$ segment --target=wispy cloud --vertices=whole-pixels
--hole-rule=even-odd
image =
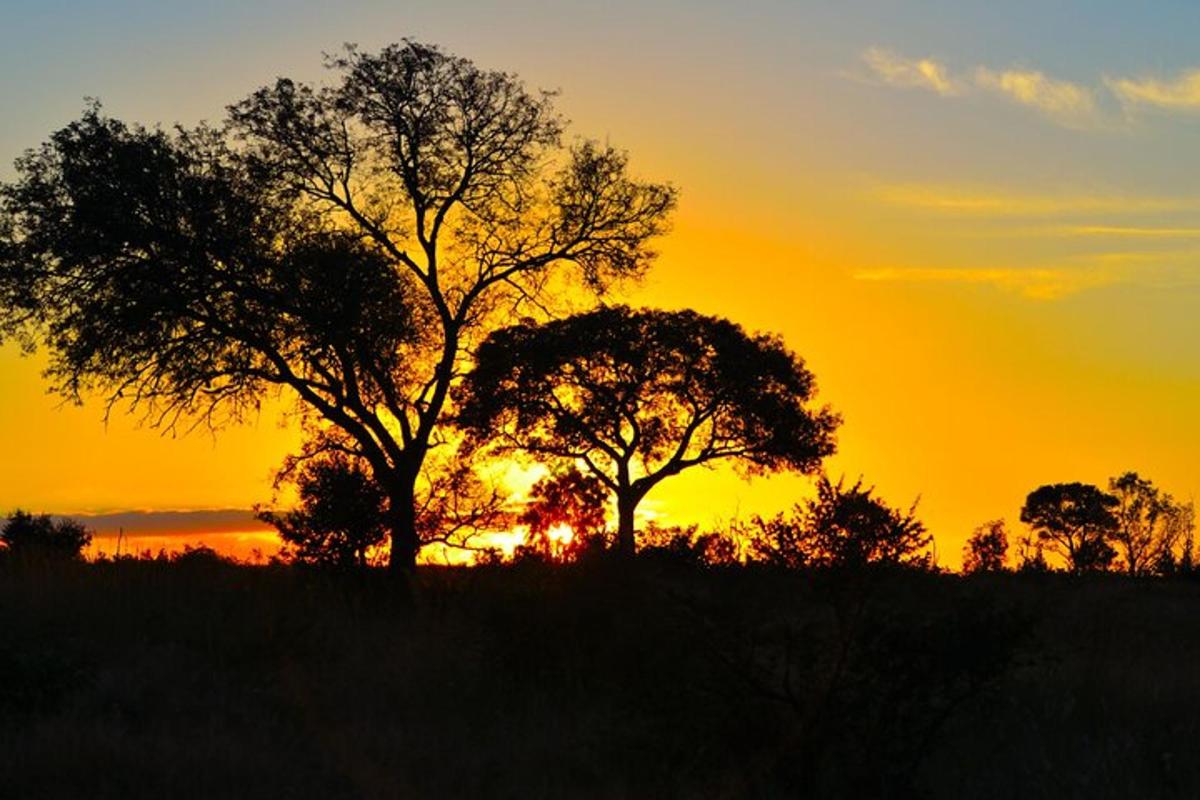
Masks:
[[[931,58],[908,58],[882,47],[870,47],[862,55],[864,61],[878,79],[889,85],[907,88],[919,88],[931,90],[942,96],[951,96],[961,93],[963,87],[961,83],[952,77],[944,64]]]
[[[1038,70],[1016,69],[996,71],[981,66],[975,73],[975,84],[981,88],[997,92],[1020,104],[1034,108],[1061,125],[1078,128],[1091,127],[1099,121],[1096,98],[1093,90],[1069,81],[1053,79]]]
[[[1148,105],[1171,110],[1200,110],[1200,69],[1194,69],[1181,73],[1173,79],[1167,80],[1152,78],[1106,78],[1106,84],[1117,97],[1128,105]]]
[[[872,282],[922,283],[948,283],[989,286],[1018,293],[1032,299],[1052,300],[1086,289],[1112,282],[1113,277],[1086,270],[1031,268],[885,268],[861,270],[854,273],[854,279]]]
[[[243,509],[219,509],[213,510],[178,511],[129,511],[100,514],[81,514],[59,515],[80,521],[102,536],[115,534],[119,531],[129,534],[148,535],[191,535],[209,533],[242,532],[266,530],[270,527],[256,518],[254,511]]]
[[[874,186],[872,192],[876,199],[889,205],[949,214],[1003,217],[1036,217],[1087,214],[1137,214],[1200,209],[1200,197],[1139,196],[1114,194],[1048,193],[1021,193],[992,188],[918,183],[894,183]],[[1104,226],[1092,226],[1096,233]]]
[[[1124,238],[1133,239],[1193,239],[1200,238],[1200,228],[1182,227],[1157,227],[1110,225],[1074,225],[1051,228],[1049,232],[1058,235],[1074,237]]]
[[[1200,278],[1200,254],[1196,251],[1178,251],[1167,253],[1159,251],[1119,251],[1104,253],[1090,253],[1064,259],[1060,264],[1052,266],[1002,267],[890,267],[858,270],[852,274],[855,279],[872,282],[918,283],[942,283],[986,286],[1017,293],[1034,300],[1054,300],[1086,290],[1115,285],[1135,285],[1161,287],[1196,285]]]
[[[1113,114],[1105,112],[1096,88],[1050,76],[1037,69],[1017,67],[999,70],[981,65],[957,72],[935,57],[912,58],[880,46],[872,46],[863,51],[862,58],[876,81],[895,87],[928,89],[946,98],[981,93],[997,94],[1037,111],[1055,124],[1074,129],[1117,127],[1120,123]]]

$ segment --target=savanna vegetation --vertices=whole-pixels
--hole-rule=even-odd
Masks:
[[[282,79],[231,105],[220,125],[166,130],[116,121],[97,104],[17,161],[17,180],[0,186],[0,335],[47,353],[52,389],[71,401],[95,395],[160,427],[227,426],[279,395],[292,400],[307,437],[279,473],[298,490],[296,508],[259,510],[287,546],[273,564],[233,564],[205,547],[160,557],[82,559],[92,533],[73,521],[14,511],[0,534],[0,774],[11,797],[1193,797],[1200,793],[1200,636],[1194,510],[1132,471],[1101,487],[1076,481],[1033,488],[1019,512],[1020,536],[1002,518],[984,523],[968,538],[961,575],[943,570],[916,504],[894,507],[866,482],[825,475],[841,418],[818,400],[816,376],[780,338],[694,311],[627,307],[613,293],[647,272],[676,200],[671,185],[636,177],[622,150],[569,136],[551,95],[423,43],[406,42],[369,54],[352,47],[328,59],[334,80],[320,87]],[[666,478],[719,463],[751,476],[787,472],[814,477],[814,491],[785,512],[708,531],[639,523],[638,504]],[[546,474],[524,497],[509,497],[487,467],[505,459],[544,466]],[[434,567],[419,558],[430,545],[470,553],[472,567]],[[487,535],[519,528],[527,534],[509,554],[495,549]]]

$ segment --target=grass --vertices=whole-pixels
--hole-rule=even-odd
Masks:
[[[145,561],[47,566],[0,565],[0,795],[17,798],[382,797],[619,798],[668,797],[1196,797],[1200,790],[1200,583],[1006,575],[975,578],[905,573],[858,576],[807,575],[742,569],[704,570],[662,563],[551,568],[537,565],[424,570],[405,588],[380,574],[351,578],[196,560],[178,563]]]

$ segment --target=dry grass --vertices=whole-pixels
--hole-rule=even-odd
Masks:
[[[838,577],[642,564],[632,570],[606,565],[555,569],[538,566],[426,570],[406,589],[381,574],[339,579],[276,567],[234,566],[197,560],[193,563],[130,562],[33,568],[0,565],[0,763],[5,797],[522,797],[1192,797],[1200,795],[1200,584],[1006,575],[976,579],[910,574]]]

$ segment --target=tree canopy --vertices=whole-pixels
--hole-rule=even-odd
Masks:
[[[0,186],[0,332],[49,350],[52,386],[69,399],[100,391],[114,404],[126,401],[160,425],[223,423],[252,411],[275,389],[287,389],[320,425],[310,450],[337,452],[364,460],[387,495],[393,566],[412,564],[422,543],[417,517],[429,499],[416,497],[430,449],[439,443],[450,389],[463,370],[468,350],[489,329],[525,314],[545,314],[562,287],[581,283],[600,293],[614,281],[642,274],[654,256],[648,242],[664,231],[676,197],[671,186],[632,179],[623,152],[590,141],[567,142],[550,94],[530,90],[512,74],[486,70],[432,46],[408,41],[369,54],[351,47],[328,61],[336,81],[315,87],[283,78],[233,105],[221,126],[166,131],[112,120],[96,105],[17,162],[17,181]]]
[[[1021,512],[1020,521],[1031,526],[1043,543],[1066,560],[1069,568],[1076,572],[1106,569],[1117,555],[1108,541],[1118,526],[1114,511],[1118,504],[1118,499],[1093,485],[1075,482],[1071,483],[1044,485],[1030,493]]]
[[[810,474],[834,448],[834,431],[840,419],[828,409],[808,406],[817,391],[813,374],[774,336],[748,334],[733,322],[688,311],[636,310],[623,306],[610,306],[543,324],[531,322],[495,331],[480,345],[475,366],[461,386],[459,422],[476,438],[502,451],[517,450],[536,457],[582,464],[617,496],[619,549],[628,554],[635,550],[634,510],[656,484],[689,468],[729,459],[750,475],[787,469]]]

